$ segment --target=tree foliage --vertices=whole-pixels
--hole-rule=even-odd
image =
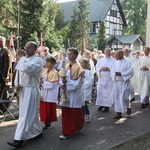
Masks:
[[[51,51],[52,50],[58,50],[62,45],[63,47],[63,37],[56,32],[56,31],[61,29],[57,26],[59,25],[59,20],[56,20],[56,16],[57,18],[59,14],[61,14],[60,8],[58,4],[52,0],[28,0],[24,1],[22,0],[21,7],[21,32],[20,36],[22,36],[21,44],[22,48],[26,42],[30,40],[33,40],[39,43],[41,32],[43,35],[45,45],[49,47]],[[0,16],[0,20],[3,24],[0,24],[0,34],[6,36],[4,37],[9,37],[12,32],[15,36],[19,36],[17,35],[18,13],[18,7],[17,0],[1,0],[0,3],[0,11],[2,15]],[[63,17],[60,21],[63,22]],[[56,21],[56,26],[55,24]]]
[[[89,19],[89,10],[88,12],[87,8],[89,4],[87,0],[79,0],[78,3],[78,7],[76,6],[73,7],[72,17],[71,17],[72,19],[69,26],[70,30],[69,34],[71,46],[74,46],[78,48],[79,50],[84,51],[85,47],[86,43],[87,44],[89,37],[90,20]]]
[[[127,21],[128,26],[124,29],[125,34],[141,34],[145,39],[146,31],[146,24],[147,8],[147,0],[121,0],[122,5],[125,15],[125,17]]]
[[[80,37],[79,32],[79,28],[78,23],[79,25],[79,19],[78,15],[77,6],[75,6],[77,5],[73,6],[72,14],[70,23],[69,24],[69,30],[68,37],[70,40],[70,44],[73,48],[74,47],[78,48],[79,46],[79,35]]]
[[[44,0],[27,0],[22,3],[22,15],[21,13],[22,19],[22,25],[21,25],[23,29],[27,29],[25,30],[21,30],[21,34],[23,37],[23,39],[24,43],[25,43],[30,40],[37,40],[41,33],[43,34],[44,41],[45,45],[49,47],[50,50],[55,49],[59,49],[61,46],[62,42],[62,38],[61,36],[57,36],[54,30],[55,26],[55,18],[58,11],[58,7],[56,3],[51,0],[47,2]]]
[[[15,3],[14,2],[14,1],[1,0],[0,3],[0,14],[1,12],[0,19],[1,22],[0,27],[0,34],[4,36],[8,37],[9,34],[10,36],[10,32],[13,33],[15,33],[17,30],[17,23],[16,10],[14,9],[14,5],[18,5]]]
[[[100,27],[97,38],[98,49],[103,51],[105,48],[107,44],[106,35],[106,28],[105,21],[101,21],[100,23]]]

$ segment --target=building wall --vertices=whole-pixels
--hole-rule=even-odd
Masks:
[[[105,19],[106,21],[106,38],[108,38],[114,35],[122,35],[123,33],[123,23],[121,15],[119,11],[119,9],[116,3],[116,0],[114,0],[114,2],[111,7]]]
[[[141,49],[141,45],[139,40],[138,39],[133,43],[132,50],[132,51],[139,50]]]
[[[116,0],[114,0],[114,3],[112,5],[105,18],[106,24],[106,38],[108,38],[114,35],[122,35],[123,33],[123,23],[121,15],[119,11],[119,9],[117,5]],[[98,33],[98,31],[100,27],[99,22],[93,22],[91,25],[90,30],[90,34]]]

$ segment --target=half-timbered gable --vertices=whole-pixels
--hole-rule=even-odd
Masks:
[[[90,13],[89,17],[90,17],[91,24],[90,31],[90,37],[94,37],[97,35],[98,31],[100,28],[100,21],[105,20],[106,22],[106,38],[108,38],[112,36],[113,35],[122,35],[123,31],[123,27],[127,25],[126,22],[121,5],[119,0],[89,0],[89,5],[88,9]],[[76,6],[77,9],[78,2],[76,1],[71,1],[73,2],[68,2],[60,3],[60,5],[63,11],[64,15],[64,21],[70,21],[71,19],[72,10],[73,6]]]
[[[126,24],[124,16],[122,13],[123,13],[121,8],[120,8],[121,6],[119,1],[114,0],[105,18],[106,24],[106,37],[108,38],[112,36],[113,35],[122,35],[123,33],[123,29],[125,25],[126,27]]]

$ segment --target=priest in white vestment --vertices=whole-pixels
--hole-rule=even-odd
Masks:
[[[138,87],[140,97],[141,107],[142,109],[149,105],[150,88],[150,54],[149,56],[150,52],[150,47],[149,49],[148,47],[144,49],[144,52],[145,56],[141,57],[138,62],[139,76],[139,89]]]
[[[6,143],[14,147],[19,148],[22,146],[24,140],[40,138],[43,134],[42,131],[42,127],[39,120],[38,113],[38,109],[40,97],[39,86],[42,69],[43,66],[41,58],[37,57],[35,53],[38,47],[36,43],[31,41],[26,44],[25,48],[27,56],[28,57],[22,57],[18,63],[16,67],[17,73],[15,80],[15,85],[19,93],[19,118],[14,138],[14,141]]]
[[[136,80],[137,78],[137,62],[135,58],[135,56],[134,58],[131,54],[131,50],[128,48],[124,48],[124,58],[130,61],[132,66],[133,70],[134,73],[132,78],[130,79],[131,87],[131,91],[129,99],[130,97],[130,101],[134,101],[135,99],[135,91],[138,89],[136,87],[138,86],[136,86],[138,81]]]
[[[99,60],[96,66],[96,72],[98,77],[97,92],[96,105],[98,105],[99,106],[98,111],[104,110],[103,111],[103,112],[107,112],[109,111],[109,107],[111,107],[113,102],[113,92],[112,88],[113,86],[113,82],[111,77],[112,67],[116,60],[115,59],[111,57],[111,50],[108,48],[107,47],[104,51],[105,57],[100,59]]]
[[[126,60],[123,56],[123,51],[120,50],[116,52],[116,57],[117,61],[114,64],[112,68],[112,77],[114,81],[114,94],[113,99],[114,97],[114,103],[115,111],[117,114],[112,118],[117,119],[122,118],[122,113],[124,113],[127,108],[127,115],[130,115],[131,113],[131,109],[129,105],[129,101],[130,87],[130,80],[133,75],[133,69],[130,61]]]

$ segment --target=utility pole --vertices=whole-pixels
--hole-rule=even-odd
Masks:
[[[20,33],[21,19],[21,4],[22,0],[17,0],[18,6],[18,30],[17,43],[17,49],[21,48],[20,47],[20,42],[21,38]]]
[[[150,0],[147,0],[148,4],[147,11],[147,24],[146,37],[146,47],[150,47]]]

